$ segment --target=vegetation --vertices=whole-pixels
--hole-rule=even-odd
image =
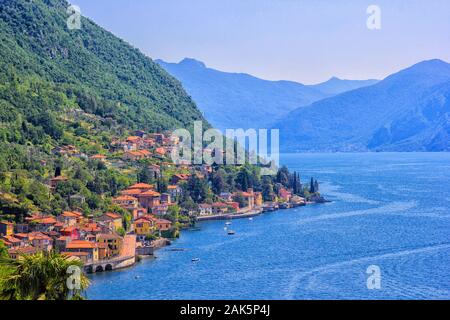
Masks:
[[[42,252],[34,255],[23,256],[16,260],[12,260],[4,257],[0,259],[0,272],[4,272],[0,278],[0,299],[17,300],[55,300],[78,299],[82,299],[82,294],[88,287],[89,281],[82,271],[79,275],[79,289],[69,289],[68,283],[71,275],[68,271],[71,266],[82,269],[83,265],[82,262],[69,259],[56,253],[46,253]]]

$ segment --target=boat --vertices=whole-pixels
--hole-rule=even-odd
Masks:
[[[248,219],[251,221],[254,219],[251,217]]]
[[[195,262],[199,262],[200,260],[200,258],[194,258],[190,261]]]
[[[235,231],[231,230],[230,230],[226,233],[229,235],[234,235],[235,233]]]
[[[224,224],[227,225],[227,226],[232,224],[233,223],[229,221]]]

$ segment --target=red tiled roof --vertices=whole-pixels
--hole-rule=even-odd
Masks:
[[[113,200],[118,201],[137,201],[137,198],[125,195],[124,196],[120,196],[113,199]]]
[[[143,183],[138,183],[136,184],[135,184],[129,187],[128,189],[153,189],[154,187],[154,186],[149,184]]]
[[[73,241],[68,244],[67,243],[66,249],[92,249],[97,247],[96,243],[91,242],[83,240],[77,240]]]

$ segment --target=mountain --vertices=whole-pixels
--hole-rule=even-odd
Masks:
[[[177,63],[170,63],[160,60],[156,60],[161,66],[180,81],[196,102],[198,106],[208,120],[216,127],[220,129],[231,128],[267,128],[277,119],[282,117],[291,111],[297,108],[339,93],[375,83],[375,80],[361,81],[340,80],[336,78],[323,84],[309,86],[290,81],[270,81],[257,78],[248,74],[223,72],[208,67],[202,62],[188,57]]]
[[[323,93],[331,96],[340,94],[341,93],[376,84],[379,80],[370,79],[368,80],[348,80],[340,79],[336,77],[332,77],[332,78],[325,82],[315,85],[309,86]]]
[[[85,112],[108,120],[128,128],[150,129],[183,127],[189,125],[193,120],[204,119],[192,100],[186,93],[179,82],[138,50],[97,25],[89,19],[82,17],[80,30],[70,30],[67,26],[69,2],[62,0],[15,0],[13,1],[0,1],[0,73],[1,83],[25,84],[31,82],[48,87],[49,102],[40,101],[35,109],[32,105],[23,105],[9,92],[2,92],[2,105],[21,114],[26,122],[33,124],[39,115],[48,111],[58,120],[63,110],[62,99],[75,109],[80,108]]]
[[[450,151],[450,64],[440,60],[430,60],[421,62],[390,76],[374,85],[358,89],[316,102],[308,106],[296,109],[275,124],[273,128],[280,128],[281,149],[285,151]]]

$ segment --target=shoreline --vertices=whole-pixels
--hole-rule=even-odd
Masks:
[[[197,218],[196,222],[217,221],[233,220],[249,218],[255,217],[261,215],[265,213],[275,213],[279,211],[282,211],[299,207],[311,205],[316,204],[322,204],[327,203],[332,201],[325,200],[324,202],[306,202],[302,204],[293,205],[290,207],[279,207],[275,209],[265,210],[261,207],[255,210],[248,212],[238,214],[218,215],[214,215],[198,217]],[[158,239],[156,245],[151,247],[151,254],[147,254],[143,255],[136,254],[134,257],[134,261],[123,266],[106,271],[108,272],[112,272],[120,270],[132,268],[137,264],[143,259],[151,258],[156,259],[155,252],[165,247],[172,245],[173,240],[177,239],[169,239],[165,238],[163,239]],[[97,274],[97,272],[89,273],[89,274],[93,275]]]

